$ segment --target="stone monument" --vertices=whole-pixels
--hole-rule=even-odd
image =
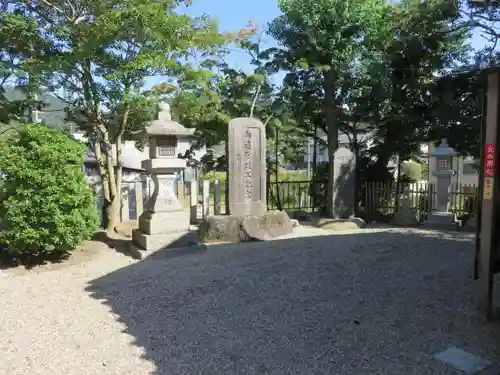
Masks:
[[[237,118],[229,121],[228,156],[229,192],[229,210],[230,214],[235,216],[256,215],[262,215],[267,211],[266,194],[266,138],[265,127],[263,123],[256,119],[250,118]]]
[[[411,199],[409,191],[409,187],[405,186],[402,194],[399,201],[400,207],[399,206],[394,214],[392,221],[392,224],[398,226],[412,226],[420,224],[416,213],[411,207]]]
[[[132,234],[133,243],[144,250],[157,250],[168,246],[174,238],[173,234],[178,234],[189,230],[189,213],[184,211],[182,206],[175,193],[174,186],[177,172],[184,170],[186,166],[186,161],[178,158],[176,149],[179,138],[189,137],[194,133],[194,129],[188,129],[171,119],[170,106],[166,103],[160,103],[159,108],[158,119],[151,122],[146,128],[149,146],[149,159],[142,161],[142,167],[150,173],[154,184],[154,191],[146,205],[145,210],[139,218],[139,228],[134,230]]]
[[[344,147],[340,147],[335,151],[334,158],[334,180],[338,187],[334,200],[336,204],[338,218],[343,219],[347,219],[353,217],[355,213],[355,162],[356,164],[355,156],[352,151]]]
[[[333,218],[320,218],[316,221],[315,225],[320,228],[335,231],[342,231],[363,228],[366,224],[362,219],[354,216],[355,214],[356,191],[355,187],[356,157],[352,151],[345,147],[340,147],[335,151],[333,160],[334,168],[334,180],[337,187],[333,197],[334,201],[335,213]]]
[[[255,240],[267,240],[293,232],[293,224],[286,212],[278,211],[267,211],[266,196],[267,192],[266,175],[266,143],[265,126],[259,120],[252,118],[237,118],[230,121],[228,132],[228,165],[229,215],[209,217],[202,222],[197,230],[201,242],[239,242]]]

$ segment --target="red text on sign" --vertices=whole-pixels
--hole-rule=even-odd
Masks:
[[[494,177],[495,171],[496,148],[494,144],[486,144],[485,146],[484,167],[484,173],[485,177]]]

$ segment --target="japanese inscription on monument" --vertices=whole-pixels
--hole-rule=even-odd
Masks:
[[[245,130],[244,135],[244,140],[243,144],[244,152],[244,195],[245,199],[252,199],[252,134],[249,130]]]
[[[229,178],[229,204],[230,214],[238,216],[251,215],[260,215],[266,212],[266,166],[265,162],[266,148],[265,127],[260,121],[250,118],[237,118],[229,122],[228,156]]]

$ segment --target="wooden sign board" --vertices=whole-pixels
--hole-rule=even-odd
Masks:
[[[492,200],[493,196],[493,177],[486,177],[484,178],[483,193],[483,198],[486,200]]]

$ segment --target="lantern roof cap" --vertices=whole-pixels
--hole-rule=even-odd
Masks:
[[[454,157],[458,154],[457,153],[453,148],[449,146],[446,138],[441,139],[441,143],[438,147],[434,148],[430,154],[430,156],[439,157]]]
[[[196,130],[194,129],[187,128],[175,121],[173,121],[171,117],[170,106],[167,102],[162,102],[158,104],[158,112],[157,119],[149,123],[146,128],[146,134],[150,136],[192,136]]]

